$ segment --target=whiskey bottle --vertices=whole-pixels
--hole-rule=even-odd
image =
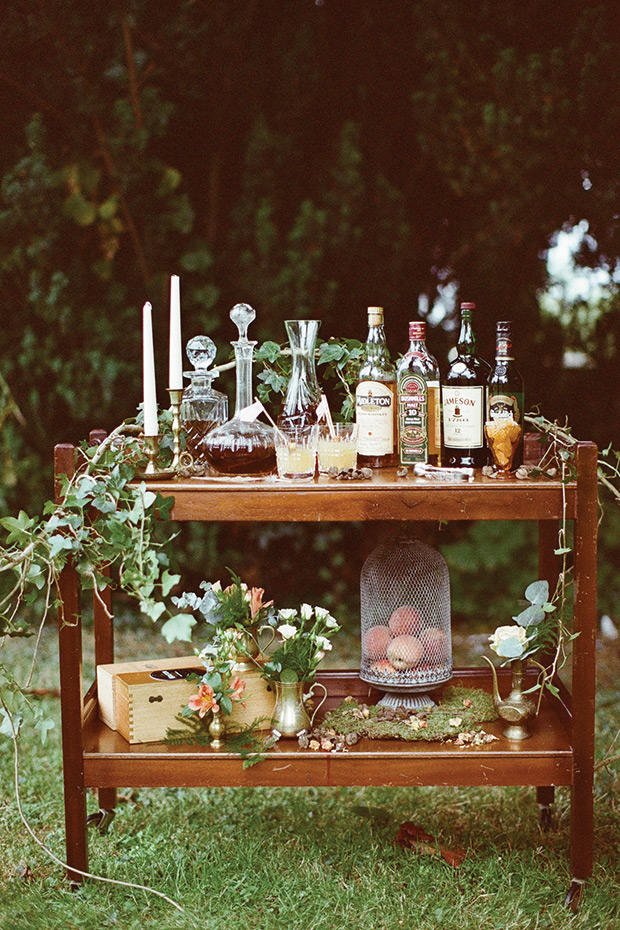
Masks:
[[[368,307],[368,334],[355,392],[355,411],[358,428],[358,465],[378,468],[397,464],[395,419],[396,409],[396,375],[395,368],[391,361],[385,338],[383,307]]]
[[[487,451],[484,434],[485,406],[485,390],[491,367],[476,354],[476,341],[472,325],[472,311],[476,308],[474,303],[461,303],[461,324],[457,346],[457,355],[451,364],[441,387],[443,430],[443,464],[453,467],[481,467],[487,463]]]
[[[508,321],[498,321],[496,325],[496,353],[495,364],[487,383],[487,420],[496,421],[511,417],[521,428],[521,437],[512,462],[512,470],[522,464],[523,448],[523,430],[524,392],[523,379],[515,364],[512,346],[512,323]]]
[[[441,441],[440,384],[439,366],[435,358],[428,353],[426,345],[426,324],[422,322],[409,322],[409,349],[397,365],[398,431],[398,442],[400,462],[405,465],[427,462],[434,465],[439,464]]]

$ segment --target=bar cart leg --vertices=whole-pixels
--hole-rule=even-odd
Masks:
[[[88,855],[86,835],[86,795],[84,781],[82,731],[83,704],[82,691],[82,650],[78,576],[74,567],[69,564],[62,571],[59,582],[61,600],[58,617],[59,631],[59,663],[61,702],[66,851],[68,868],[67,875],[74,887],[84,878],[73,869],[88,871]],[[67,444],[56,445],[54,452],[54,466],[56,478],[62,474],[72,475],[75,467],[74,446]]]
[[[577,516],[575,523],[575,591],[574,626],[579,635],[574,642],[572,683],[573,703],[572,715],[573,779],[571,810],[571,856],[572,882],[564,902],[576,911],[581,896],[583,882],[592,874],[593,852],[593,794],[596,620],[597,604],[597,447],[591,443],[580,443],[577,452],[578,487]]]
[[[110,588],[106,588],[97,595],[93,594],[93,609],[95,648],[95,665],[114,663],[114,628],[112,614],[111,592]],[[116,799],[116,788],[98,788],[98,797],[99,811],[89,816],[87,820],[88,826],[96,826],[102,836],[106,834],[115,815]],[[89,432],[89,445],[94,446],[98,445],[106,439],[107,435],[106,431],[101,429],[94,429]],[[109,576],[109,568],[103,568],[102,573]]]
[[[555,796],[555,790],[553,786],[539,786],[537,789],[537,800],[539,815],[539,821],[541,829],[545,832],[551,828],[553,820],[553,807]]]
[[[555,592],[558,580],[560,567],[560,559],[553,553],[558,546],[559,520],[540,520],[539,525],[538,571],[538,578],[548,580],[550,592]],[[543,831],[549,830],[552,824],[555,790],[553,786],[538,786],[537,791],[537,798],[540,826]],[[552,662],[552,654],[545,654],[540,656],[541,663],[547,666]]]

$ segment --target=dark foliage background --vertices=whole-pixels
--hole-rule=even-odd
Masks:
[[[257,306],[259,338],[284,339],[283,319],[292,316],[321,316],[322,334],[364,337],[366,305],[384,304],[393,353],[405,347],[406,323],[447,284],[478,304],[477,328],[482,355],[491,356],[495,319],[512,317],[530,403],[540,402],[547,417],[568,417],[576,435],[618,445],[620,410],[617,387],[619,298],[616,288],[597,308],[565,305],[562,323],[541,314],[538,297],[547,280],[545,252],[555,231],[587,219],[590,235],[579,259],[585,266],[615,269],[620,255],[619,214],[620,26],[617,3],[524,0],[389,0],[298,0],[82,2],[15,0],[3,14],[3,58],[0,67],[1,152],[0,255],[1,368],[5,412],[10,410],[8,388],[18,409],[5,417],[1,434],[4,508],[37,509],[50,492],[52,447],[59,440],[79,441],[94,425],[110,428],[134,411],[140,396],[140,307],[147,297],[154,304],[160,385],[166,376],[167,278],[172,271],[182,274],[184,334],[209,333],[225,356],[232,333],[227,309],[241,298]],[[194,579],[230,564],[260,582],[290,590],[289,572],[297,578],[301,596],[354,602],[360,561],[381,529],[330,527],[305,535],[289,527],[237,527],[222,540],[215,530],[186,529],[179,546]],[[450,527],[440,539],[452,552],[459,615],[473,617],[479,571],[459,547],[466,528]],[[532,558],[532,534],[509,536],[505,563],[494,567],[497,589],[522,591],[520,568]],[[450,314],[429,336],[430,347],[443,363],[454,339]],[[565,347],[586,349],[592,367],[570,372],[560,365]],[[473,529],[483,561],[497,559],[495,532]]]

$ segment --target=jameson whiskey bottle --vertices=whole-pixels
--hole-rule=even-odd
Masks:
[[[395,451],[396,439],[395,421],[396,399],[396,375],[385,340],[383,307],[368,307],[368,334],[355,393],[356,421],[358,425],[358,464],[378,468],[396,464],[397,456]]]
[[[427,462],[434,465],[439,464],[441,440],[440,389],[438,362],[428,352],[426,346],[426,324],[422,322],[409,322],[409,349],[397,365],[398,432],[399,461],[405,465]]]
[[[491,367],[476,354],[476,342],[472,324],[472,312],[475,308],[475,303],[461,303],[461,325],[457,346],[457,356],[451,364],[441,388],[443,423],[443,464],[452,467],[481,467],[487,463],[487,452],[484,435],[485,405],[485,390]]]
[[[496,325],[496,352],[495,365],[488,379],[487,386],[487,421],[500,421],[512,418],[521,428],[521,436],[510,467],[514,470],[522,463],[523,451],[523,429],[524,395],[523,379],[515,364],[512,346],[512,323],[508,321],[498,321]]]

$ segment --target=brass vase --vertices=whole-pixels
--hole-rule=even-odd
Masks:
[[[321,687],[325,691],[325,695],[310,717],[304,705],[304,682],[287,682],[276,681],[272,683],[275,688],[275,703],[274,714],[271,727],[285,737],[295,737],[300,731],[310,728],[316,714],[326,698],[327,692],[323,685],[315,683],[309,689],[310,696],[315,687]]]
[[[225,732],[225,724],[222,718],[222,712],[218,711],[213,713],[211,722],[208,727],[210,738],[211,736],[210,744],[211,748],[218,750],[222,748],[224,744],[223,739]]]
[[[528,697],[523,694],[523,678],[525,670],[525,661],[518,659],[511,660],[511,690],[508,696],[502,700],[499,694],[497,675],[494,664],[484,655],[483,657],[491,667],[493,676],[493,696],[495,708],[500,718],[508,723],[502,732],[507,739],[519,741],[529,738],[531,734],[526,722],[535,714],[535,703]]]

